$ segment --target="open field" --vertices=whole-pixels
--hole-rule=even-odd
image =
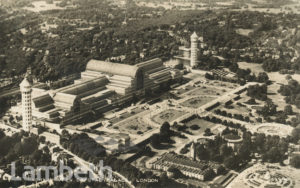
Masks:
[[[200,97],[194,97],[187,100],[181,103],[182,106],[194,108],[198,108],[203,105],[215,99],[217,97],[198,96]]]
[[[259,72],[263,72],[264,71],[262,67],[262,64],[252,63],[242,62],[238,62],[239,68],[246,69],[248,69],[248,67],[251,71],[252,72],[256,74],[256,76]]]
[[[268,73],[269,79],[275,82],[268,86],[268,97],[271,98],[274,103],[278,106],[277,110],[283,110],[286,105],[287,105],[284,99],[284,98],[285,97],[278,93],[278,91],[279,89],[281,84],[288,84],[288,80],[287,82],[286,77],[288,75],[279,74],[278,72],[270,72],[272,73]],[[300,80],[300,75],[298,74],[295,74],[290,76],[294,79],[298,81]],[[300,112],[300,110],[295,107],[297,106],[293,105],[293,108],[295,112]]]
[[[287,74],[281,74],[278,72],[269,72],[268,74],[269,78],[271,81],[275,81],[277,83],[283,84],[287,84],[287,82],[286,78]],[[300,76],[299,74],[295,74],[290,76],[292,77],[292,78],[296,80],[300,80]]]
[[[187,113],[185,112],[172,109],[168,109],[170,110],[167,110],[153,116],[152,119],[154,121],[157,123],[161,124],[167,121],[168,122],[170,122]]]
[[[280,89],[281,84],[288,84],[288,82],[286,78],[287,74],[281,74],[278,72],[271,72],[267,73],[269,77],[269,79],[273,82],[272,84],[268,86],[268,98],[272,99],[273,102],[278,106],[277,109],[278,110],[283,110],[286,105],[287,105],[284,99],[284,98],[285,97],[278,93],[279,87]],[[249,63],[243,62],[239,62],[239,67],[245,69],[249,68],[253,72],[257,75],[259,72],[263,72],[264,71],[262,68],[261,64]],[[300,76],[299,74],[298,74],[291,75],[291,77],[296,80],[300,80]],[[294,108],[295,112],[300,112],[299,108],[298,110],[293,104],[293,110]]]
[[[248,68],[254,73],[257,75],[260,72],[264,72],[264,71],[261,64],[252,63],[242,62],[238,62],[239,67],[243,69],[247,69]],[[287,84],[287,82],[285,78],[287,74],[281,74],[278,72],[269,72],[267,73],[269,77],[269,78],[271,81],[275,81],[277,83],[283,84]],[[298,74],[293,74],[295,75],[291,75],[293,79],[298,80],[300,80],[300,75]]]
[[[284,99],[285,97],[281,95],[278,91],[280,87],[280,85],[276,83],[274,83],[268,86],[268,98],[272,99],[272,100],[277,106],[277,110],[284,110],[284,107],[287,105]]]

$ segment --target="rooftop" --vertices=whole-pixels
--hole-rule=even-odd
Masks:
[[[20,86],[23,87],[31,87],[32,85],[28,80],[26,76],[21,83]]]
[[[198,36],[195,31],[191,36],[191,38],[196,39],[198,39]]]
[[[101,72],[110,74],[117,75],[128,76],[133,78],[135,77],[139,67],[130,65],[117,63],[107,62],[93,59],[89,61],[86,67],[86,70],[93,71]]]

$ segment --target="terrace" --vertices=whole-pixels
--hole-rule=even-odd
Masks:
[[[191,108],[195,108],[195,109],[200,107],[205,104],[217,98],[215,97],[204,96],[200,96],[198,97],[193,97],[181,103],[182,106]]]
[[[178,118],[179,117],[185,115],[187,112],[171,109],[167,109],[169,110],[162,111],[162,112],[157,114],[152,117],[152,120],[159,124],[161,124],[167,121],[167,122],[171,122]]]

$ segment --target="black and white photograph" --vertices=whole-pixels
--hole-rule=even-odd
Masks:
[[[300,188],[300,0],[0,0],[0,188]]]

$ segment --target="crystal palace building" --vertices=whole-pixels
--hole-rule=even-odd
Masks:
[[[87,116],[92,113],[103,113],[112,109],[116,106],[121,105],[132,100],[134,96],[139,97],[143,96],[147,93],[165,86],[169,85],[171,81],[179,79],[183,76],[182,75],[179,70],[165,67],[161,59],[156,58],[151,60],[134,65],[129,65],[95,60],[91,60],[87,63],[86,70],[81,73],[81,78],[74,81],[74,84],[70,85],[54,90],[48,90],[38,85],[31,88],[32,104],[32,116],[33,120],[47,122],[62,125],[68,124]],[[21,105],[15,108],[15,110],[18,114],[23,114]]]

